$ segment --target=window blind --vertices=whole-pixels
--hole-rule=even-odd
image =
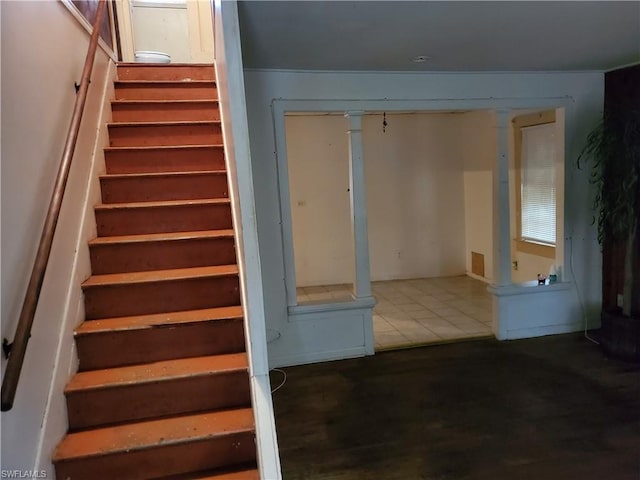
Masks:
[[[555,169],[556,150],[555,133],[555,123],[545,124],[522,128],[521,181],[521,239],[555,246],[556,240],[556,202]]]

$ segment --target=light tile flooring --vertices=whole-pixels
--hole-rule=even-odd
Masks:
[[[486,290],[486,284],[466,276],[446,277],[372,282],[373,292],[378,301],[373,315],[375,345],[377,350],[389,349],[429,343],[435,343],[459,339],[491,336],[492,307],[490,294]],[[331,285],[298,288],[298,302],[302,304],[332,301],[347,301],[351,299],[351,285]]]

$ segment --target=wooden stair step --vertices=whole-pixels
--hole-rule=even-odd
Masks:
[[[232,264],[236,261],[234,232],[230,229],[184,232],[176,232],[106,237],[97,237],[89,242],[92,273],[97,274],[119,273],[203,266]]]
[[[57,478],[86,478],[87,472],[92,472],[91,479],[124,480],[150,478],[230,466],[256,460],[253,412],[249,407],[224,411],[202,413],[95,429],[69,434],[61,441],[53,455]]]
[[[250,400],[247,357],[245,353],[228,354],[177,359],[77,373],[66,386],[65,391],[70,430],[74,430],[149,418],[225,408],[249,406]],[[119,402],[121,398],[126,398],[126,402]]]
[[[75,335],[80,371],[87,370],[108,368],[120,365],[130,365],[176,358],[185,358],[206,355],[242,352],[245,348],[242,307],[238,306],[224,307],[163,313],[149,315],[129,316],[86,321],[77,327]]]
[[[172,80],[176,81],[187,80],[215,80],[215,72],[213,64],[186,64],[176,63],[166,64],[134,63],[123,62],[118,64],[117,73],[119,80]]]
[[[144,173],[182,171],[225,170],[224,146],[220,144],[214,145],[147,146],[129,147],[105,147],[106,174],[133,173]]]
[[[181,475],[158,478],[154,480],[260,480],[260,475],[255,465],[246,465],[246,466],[229,469],[222,469],[210,470],[206,472],[197,472]]]
[[[115,82],[115,100],[187,100],[185,99],[213,100],[217,99],[217,89],[215,81],[207,80],[119,80]]]
[[[151,271],[98,275],[93,275],[83,282],[82,287],[85,291],[96,287],[144,284],[158,282],[167,282],[179,280],[206,277],[212,277],[238,275],[238,269],[237,265],[223,265],[221,266],[213,266]]]
[[[98,236],[109,236],[186,231],[230,229],[232,225],[230,199],[202,199],[200,200],[185,200],[146,202],[136,202],[112,204],[99,204],[95,208]]]
[[[220,121],[208,120],[206,121],[180,121],[158,122],[121,122],[108,124],[110,146],[160,146],[183,145],[206,145],[222,143],[222,131]]]
[[[210,120],[220,120],[220,113],[217,100],[116,100],[111,102],[112,118],[112,122],[169,121],[187,121]]]
[[[87,319],[92,319],[139,315],[237,305],[240,303],[238,269],[236,265],[214,266],[113,274],[93,275],[82,284],[85,300],[85,313]]]
[[[100,180],[103,203],[120,203],[154,201],[217,198],[228,198],[228,188],[226,170],[216,171],[176,172],[117,174],[100,175]]]

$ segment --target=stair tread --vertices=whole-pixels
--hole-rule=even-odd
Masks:
[[[134,179],[138,178],[140,179],[169,177],[176,178],[174,177],[203,176],[213,176],[226,175],[226,170],[198,170],[196,171],[182,171],[160,172],[138,173],[130,173],[108,174],[100,175],[99,179]]]
[[[216,99],[170,99],[166,100],[148,99],[115,99],[111,101],[112,105],[125,104],[157,104],[161,105],[168,104],[181,104],[204,103],[216,103],[220,102]]]
[[[141,150],[145,151],[154,150],[170,150],[193,149],[202,149],[219,148],[223,148],[224,144],[202,144],[198,145],[161,145],[153,146],[155,145],[131,146],[110,146],[104,147],[104,151],[114,151]]]
[[[179,120],[177,121],[142,121],[134,122],[130,121],[122,122],[111,122],[107,123],[107,127],[125,127],[148,126],[172,126],[195,125],[200,125],[213,124],[217,125],[221,124],[221,120]]]
[[[191,480],[259,480],[259,473],[257,469],[249,469],[231,473],[215,474],[207,475],[203,476],[191,477]]]
[[[219,265],[217,266],[210,266],[148,271],[111,274],[93,275],[83,282],[82,287],[87,288],[114,285],[146,283],[162,281],[168,281],[197,278],[235,275],[239,274],[237,265]]]
[[[117,67],[160,67],[164,68],[179,67],[213,67],[215,63],[190,63],[178,62],[164,63],[142,62],[117,62]]]
[[[237,371],[245,371],[249,368],[246,353],[234,353],[158,361],[151,363],[80,372],[74,375],[65,388],[66,394],[96,389],[121,387],[146,383],[154,383],[182,378],[227,373]]]
[[[76,336],[119,331],[124,331],[145,329],[166,326],[219,320],[236,319],[241,319],[243,316],[243,311],[241,306],[230,306],[196,310],[180,311],[156,314],[120,317],[92,320],[84,322],[78,326],[75,332]]]
[[[245,467],[242,467],[230,469],[195,472],[169,477],[164,477],[154,480],[259,480],[259,473],[255,466],[249,466]]]
[[[176,444],[208,439],[237,433],[254,431],[254,420],[251,408],[238,409],[159,419],[101,428],[68,434],[59,444],[53,456],[53,462],[57,462],[141,450],[152,447]]]
[[[157,84],[211,84],[216,84],[216,80],[200,79],[193,79],[171,80],[165,80],[161,79],[153,80],[127,79],[123,80],[116,80],[114,84],[124,84],[122,85],[131,84],[142,84],[146,85]]]
[[[213,199],[200,199],[178,200],[152,201],[105,204],[99,204],[94,207],[97,210],[114,210],[128,208],[152,208],[157,207],[178,206],[195,205],[218,204],[226,204],[230,203],[230,198],[215,198]]]
[[[101,245],[154,242],[159,241],[183,240],[209,238],[223,238],[234,237],[234,231],[231,229],[222,229],[218,230],[182,231],[176,232],[160,233],[116,236],[100,237],[95,238],[89,241],[89,246]]]

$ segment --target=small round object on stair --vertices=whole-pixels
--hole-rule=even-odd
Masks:
[[[170,55],[162,52],[154,51],[135,51],[135,63],[170,63],[171,59]]]

